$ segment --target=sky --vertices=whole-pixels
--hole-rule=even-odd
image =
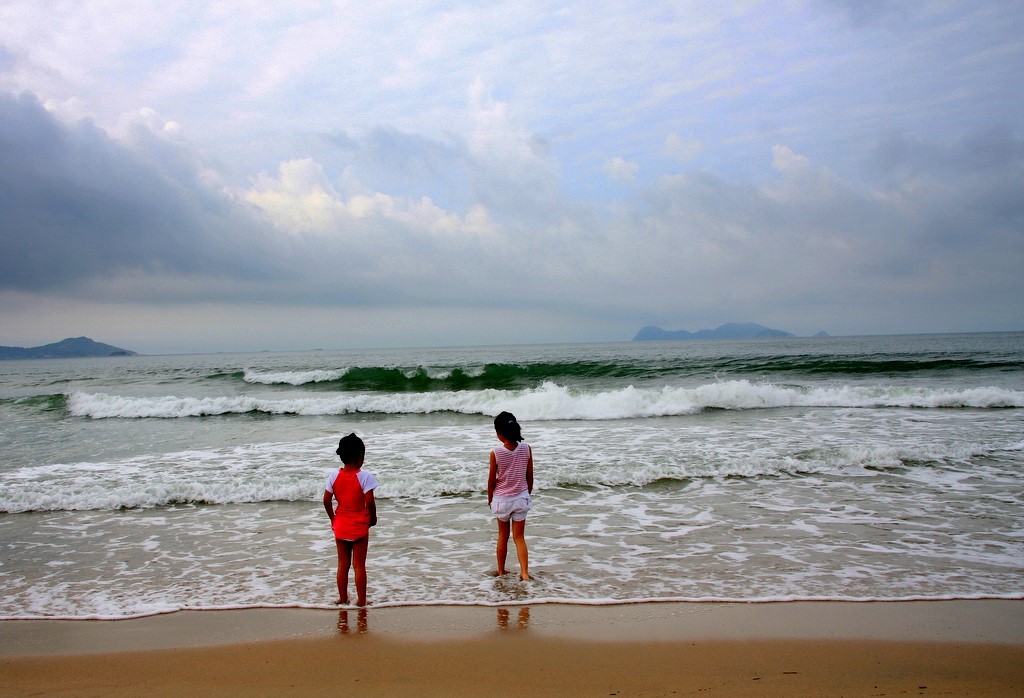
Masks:
[[[645,324],[694,331],[731,322],[754,322],[803,336],[1024,330],[1024,4],[1017,0],[699,0],[672,2],[261,1],[165,2],[2,0],[0,4],[0,346],[35,346],[80,335],[142,353],[171,353],[627,341]]]

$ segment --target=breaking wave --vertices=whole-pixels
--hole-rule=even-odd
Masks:
[[[79,392],[68,395],[66,409],[70,415],[95,419],[182,418],[253,413],[312,416],[365,413],[382,414],[426,414],[443,412],[489,415],[507,409],[526,420],[611,420],[686,415],[711,409],[741,410],[795,407],[850,408],[1024,408],[1024,392],[994,387],[955,389],[937,389],[918,387],[841,386],[808,388],[735,380],[690,387],[639,388],[631,386],[615,390],[591,391],[572,389],[548,381],[535,389],[461,391],[417,393],[351,393],[274,399],[254,396],[180,397],[175,396],[141,397]]]

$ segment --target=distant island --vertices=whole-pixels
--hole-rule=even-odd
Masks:
[[[641,328],[632,341],[675,340],[731,340],[796,337],[796,335],[786,331],[770,328],[754,323],[726,323],[715,329],[703,329],[696,332],[690,332],[683,330],[669,331],[656,326],[648,326]],[[827,336],[825,332],[820,332],[815,336]]]
[[[59,342],[31,348],[0,346],[0,360],[27,359],[101,357],[124,356],[138,356],[136,352],[106,344],[96,342],[86,337],[66,338]]]

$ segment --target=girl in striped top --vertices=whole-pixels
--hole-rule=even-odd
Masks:
[[[490,452],[490,465],[487,489],[488,503],[497,520],[498,536],[496,548],[497,566],[496,575],[500,576],[506,574],[505,564],[510,533],[514,541],[520,565],[520,580],[529,580],[528,551],[525,536],[526,514],[532,508],[533,469],[532,448],[523,441],[520,424],[510,412],[501,412],[494,420],[496,435],[502,445]]]

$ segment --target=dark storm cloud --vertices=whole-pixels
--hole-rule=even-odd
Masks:
[[[944,144],[928,143],[900,133],[889,134],[877,147],[872,161],[875,168],[905,200],[913,203],[920,247],[927,250],[929,256],[949,255],[947,268],[987,285],[1006,273],[1005,282],[1012,287],[1019,286],[1019,275],[1015,284],[1013,268],[1024,254],[1024,139],[1007,127],[999,126],[974,132],[955,142]]]
[[[181,159],[174,149],[140,129],[136,148],[128,149],[86,120],[70,128],[57,121],[32,95],[0,94],[0,261],[0,288],[22,290],[68,289],[92,278],[135,272],[156,272],[174,275],[223,275],[242,278],[275,276],[258,218],[247,218],[244,209],[196,181],[195,168]]]
[[[882,138],[874,153],[872,164],[881,174],[900,177],[939,174],[945,178],[974,173],[997,172],[1008,173],[1017,172],[1018,176],[1024,168],[1024,140],[1007,125],[997,125],[972,132],[965,137],[950,144],[929,143],[912,137],[903,132],[893,132]]]
[[[456,249],[470,255],[476,247],[429,234],[412,222],[377,215],[365,219],[343,214],[326,229],[306,234],[292,234],[274,226],[263,210],[202,180],[203,168],[194,151],[154,134],[147,126],[137,125],[123,143],[86,120],[69,126],[55,118],[31,94],[0,96],[0,290],[34,292],[52,296],[80,295],[151,302],[228,301],[303,303],[314,305],[341,303],[369,306],[406,301],[425,303],[452,293],[453,283],[435,284],[440,259],[452,260]],[[381,128],[358,146],[386,159],[385,167],[433,168],[431,162],[455,157],[444,145]]]

